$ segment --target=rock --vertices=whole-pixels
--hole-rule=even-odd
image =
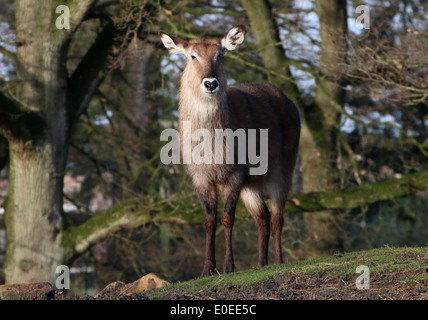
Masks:
[[[131,283],[127,284],[121,289],[120,294],[127,295],[129,295],[135,293],[139,293],[148,290],[162,287],[171,283],[163,279],[152,273],[150,273],[146,275],[135,281]]]
[[[100,299],[114,299],[119,295],[121,290],[125,287],[125,283],[120,281],[116,281],[109,284],[102,290],[97,294],[93,297],[95,298]]]
[[[0,300],[49,300],[54,298],[55,293],[55,289],[50,283],[46,282],[39,283],[19,284],[0,285]]]
[[[131,283],[127,284],[120,281],[116,281],[109,284],[102,290],[93,297],[99,299],[116,299],[120,295],[130,295],[134,293],[137,293],[152,289],[159,288],[171,283],[164,279],[152,273],[150,273]]]

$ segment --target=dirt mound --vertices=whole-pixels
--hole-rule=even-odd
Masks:
[[[368,289],[357,289],[355,285],[355,281],[346,281],[342,279],[332,278],[329,274],[319,275],[283,275],[275,275],[272,279],[262,281],[252,286],[240,285],[225,285],[191,294],[182,289],[169,289],[163,293],[162,290],[154,291],[149,291],[125,297],[119,297],[122,299],[134,299],[141,300],[150,299],[181,300],[299,300],[427,300],[427,290],[426,286],[420,285],[413,286],[404,284],[394,276],[390,276],[387,282],[384,277],[374,277],[370,280],[373,285]]]
[[[120,293],[103,298],[106,299],[133,300],[159,299],[164,300],[428,300],[428,248],[391,248],[386,248],[342,254],[300,262],[294,265],[279,265],[198,279],[186,282],[168,285],[164,287],[126,295]],[[88,297],[73,297],[79,299],[94,299]],[[365,272],[357,271],[362,265]],[[366,276],[364,283],[360,280],[362,276]],[[356,284],[364,284],[362,288]]]

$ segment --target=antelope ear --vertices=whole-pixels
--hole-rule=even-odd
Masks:
[[[232,51],[239,47],[243,42],[245,37],[246,29],[244,25],[238,25],[229,30],[229,31],[223,38],[221,41],[222,47],[228,51]]]
[[[180,54],[186,54],[185,50],[188,44],[187,41],[181,39],[177,37],[171,36],[165,33],[161,32],[160,31],[159,35],[164,45],[171,53]]]

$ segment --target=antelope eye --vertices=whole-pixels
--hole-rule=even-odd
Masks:
[[[191,56],[192,60],[196,59],[196,56],[193,55]]]

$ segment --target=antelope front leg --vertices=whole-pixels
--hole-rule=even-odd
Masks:
[[[205,212],[205,218],[206,240],[206,244],[204,264],[204,268],[201,277],[209,276],[215,274],[216,267],[215,250],[215,238],[217,219],[217,214],[211,211],[209,212]]]
[[[226,198],[224,209],[222,216],[222,223],[224,227],[225,233],[225,250],[223,268],[223,273],[230,273],[234,271],[234,264],[232,246],[232,231],[234,223],[235,217],[235,211],[236,207],[239,197],[240,189],[235,189],[230,192],[225,198]]]
[[[198,196],[204,210],[205,214],[206,243],[205,255],[203,273],[202,271],[201,277],[209,276],[215,274],[216,269],[215,248],[215,238],[217,222],[217,196],[215,187],[210,187],[203,190],[198,190]]]

